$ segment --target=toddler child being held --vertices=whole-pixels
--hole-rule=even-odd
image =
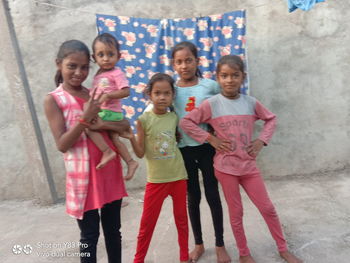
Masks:
[[[109,121],[116,122],[124,119],[122,111],[121,99],[125,97],[129,96],[129,84],[124,74],[120,68],[114,65],[120,60],[119,42],[107,32],[96,37],[92,45],[93,53],[93,57],[99,67],[93,81],[93,87],[96,88],[96,95],[100,96],[101,110],[98,115],[104,121]],[[126,146],[120,141],[118,133],[111,131],[110,136],[122,158],[127,163],[127,175],[123,178],[126,180],[130,180],[133,176],[138,166],[138,164],[131,156]],[[99,169],[105,166],[108,162],[114,158],[116,154],[106,143],[101,135],[97,132],[88,130],[87,133],[97,146],[103,153],[102,159],[96,168]]]

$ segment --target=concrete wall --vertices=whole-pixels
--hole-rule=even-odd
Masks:
[[[154,18],[165,18],[188,17],[221,13],[243,8],[247,10],[247,41],[251,94],[259,99],[278,116],[278,128],[269,147],[265,148],[258,162],[265,176],[283,176],[293,174],[308,174],[343,168],[349,166],[350,146],[349,76],[350,70],[350,22],[350,3],[346,1],[329,1],[317,5],[310,12],[296,11],[290,14],[285,0],[239,1],[228,0],[158,1],[153,2],[136,0],[122,1],[63,0],[21,1],[9,0],[11,10],[38,116],[44,136],[51,166],[59,195],[64,197],[64,169],[61,156],[56,149],[43,112],[42,104],[44,95],[54,89],[53,77],[55,72],[54,60],[59,44],[68,39],[79,39],[90,45],[96,34],[94,13]],[[0,193],[0,199],[16,197],[27,197],[34,193],[31,186],[26,187],[26,193],[20,193],[16,190],[23,185],[12,185],[14,194],[8,194],[2,189]],[[19,146],[17,151],[1,152],[2,167],[11,167],[12,160],[24,150]],[[128,187],[136,187],[144,185],[144,164]],[[11,108],[2,106],[1,120],[7,119]],[[13,180],[4,174],[0,178],[1,185],[7,185]],[[12,134],[10,126],[0,125],[1,133]],[[8,83],[1,81],[1,91],[9,89]],[[22,176],[29,181],[30,174],[24,172]],[[6,101],[7,105],[12,105],[12,101]],[[1,70],[1,77],[7,79]],[[91,77],[85,84],[90,85]],[[0,63],[1,69],[7,66]],[[97,69],[92,66],[92,73]]]
[[[11,26],[9,26],[8,12],[5,12],[5,7],[1,2],[0,7],[0,30],[1,34],[0,43],[0,86],[1,94],[0,113],[1,113],[0,124],[0,199],[31,198],[34,196],[42,203],[46,203],[52,200],[49,185],[47,182],[44,164],[41,157],[41,152],[39,148],[39,143],[36,137],[36,131],[31,116],[31,112],[28,106],[28,98],[25,92],[25,75],[20,58],[20,54],[16,40],[11,33]]]

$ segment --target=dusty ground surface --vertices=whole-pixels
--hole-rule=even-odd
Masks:
[[[336,172],[314,175],[267,179],[266,183],[271,197],[278,211],[290,249],[307,263],[350,263],[350,169]],[[77,255],[77,242],[79,238],[78,226],[75,220],[66,215],[64,209],[64,204],[59,204],[48,207],[37,206],[31,201],[2,201],[0,205],[0,262],[4,263],[79,262]],[[245,194],[243,194],[245,212],[244,221],[247,237],[252,254],[258,263],[274,263],[285,262],[279,258],[274,243],[262,218]],[[145,263],[167,263],[178,262],[178,251],[176,230],[172,214],[172,206],[171,199],[167,199],[164,204]],[[130,204],[122,209],[123,262],[128,263],[132,262],[135,251],[137,235],[142,208],[143,189],[128,192],[130,196],[126,199]],[[207,203],[202,199],[202,215],[204,239],[206,252],[197,263],[216,263],[214,238],[212,224]],[[228,214],[226,205],[224,201],[225,239],[227,250],[235,263],[238,257],[235,243],[228,219]],[[101,234],[98,251],[98,262],[107,263],[102,233]],[[190,231],[190,250],[193,246],[193,239]],[[15,245],[19,245],[23,250],[13,250]]]

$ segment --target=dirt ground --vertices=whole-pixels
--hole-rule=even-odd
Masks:
[[[350,169],[341,171],[304,176],[293,176],[285,178],[269,178],[266,182],[269,192],[279,214],[290,249],[307,263],[350,263]],[[66,215],[63,203],[48,207],[38,206],[32,201],[2,201],[0,205],[0,262],[4,263],[79,262],[77,245],[79,238],[78,226],[75,220]],[[285,262],[279,258],[274,242],[262,218],[245,194],[242,194],[244,203],[244,223],[249,246],[253,256],[258,263],[274,263]],[[145,263],[166,263],[179,262],[176,229],[172,214],[172,204],[170,198],[165,201],[146,259]],[[136,240],[142,208],[143,189],[129,191],[128,205],[122,209],[123,262],[131,263],[135,252]],[[214,236],[208,204],[202,199],[201,205],[204,240],[206,252],[197,263],[216,263]],[[224,210],[224,223],[226,247],[231,257],[233,262],[238,262],[238,255],[232,232],[229,224],[227,208],[223,198]],[[98,250],[98,262],[106,263],[107,259],[102,234],[101,235]],[[193,237],[190,231],[190,250],[193,246]]]

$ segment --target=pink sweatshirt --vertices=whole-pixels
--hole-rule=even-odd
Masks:
[[[112,70],[107,71],[99,74],[94,77],[93,83],[93,87],[97,89],[95,96],[97,96],[102,92],[107,94],[111,92],[120,90],[124,88],[129,87],[129,84],[123,71],[118,67],[117,67]],[[101,109],[105,109],[110,110],[116,112],[122,112],[122,108],[121,99],[111,99],[101,104]]]
[[[216,136],[221,139],[227,139],[231,141],[231,152],[216,152],[214,159],[214,168],[221,172],[238,176],[255,173],[259,173],[256,163],[255,157],[250,156],[245,149],[251,141],[254,129],[254,122],[260,119],[266,122],[258,138],[267,145],[272,136],[276,125],[276,116],[266,108],[258,101],[254,98],[250,96],[241,94],[238,99],[229,99],[220,94],[218,94],[206,100],[197,108],[193,110],[180,121],[180,126],[187,134],[200,143],[204,143],[208,137],[209,133],[198,126],[201,123],[208,123],[214,128]]]

